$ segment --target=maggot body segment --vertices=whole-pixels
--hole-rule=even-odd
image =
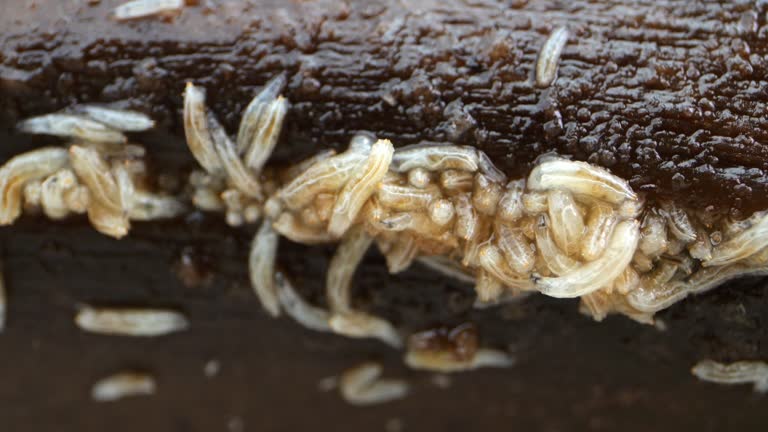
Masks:
[[[84,304],[80,309],[75,317],[75,321],[78,327],[87,332],[99,334],[142,337],[149,337],[160,336],[188,329],[189,323],[186,317],[178,311],[165,309],[96,307]]]
[[[119,21],[123,21],[143,18],[157,16],[173,16],[180,13],[185,4],[185,0],[131,0],[120,5],[114,9],[114,18]]]
[[[147,396],[152,395],[156,392],[157,384],[155,378],[147,373],[131,371],[123,371],[103,378],[97,381],[93,386],[91,390],[91,398],[97,402],[112,402],[128,397]]]
[[[537,60],[535,73],[536,83],[537,87],[548,87],[555,80],[559,61],[561,53],[569,37],[569,30],[565,27],[559,27],[552,31],[542,46]]]
[[[257,225],[248,264],[253,290],[270,317],[288,316],[310,329],[356,338],[374,338],[398,349],[407,346],[406,363],[415,368],[452,372],[486,366],[510,366],[514,360],[504,351],[477,347],[471,356],[457,357],[443,351],[418,347],[408,337],[413,331],[356,306],[352,292],[355,271],[371,249],[385,256],[390,273],[402,272],[418,261],[451,278],[475,284],[478,309],[521,299],[536,293],[558,298],[581,298],[581,311],[599,321],[614,312],[643,323],[653,323],[654,314],[691,294],[702,293],[733,277],[768,272],[768,213],[760,212],[741,222],[707,219],[696,211],[679,208],[670,203],[649,203],[624,180],[603,167],[555,156],[541,157],[527,177],[508,179],[482,151],[465,145],[431,144],[404,146],[362,132],[354,136],[344,152],[325,151],[283,169],[268,167],[290,105],[281,93],[287,79],[281,74],[267,83],[246,108],[236,135],[230,135],[205,105],[205,90],[189,82],[184,91],[183,121],[188,147],[200,167],[188,176],[187,194],[171,195],[150,188],[144,149],[129,142],[129,132],[151,128],[155,122],[139,113],[87,105],[20,122],[19,131],[60,136],[70,140],[65,146],[37,149],[10,159],[0,169],[0,224],[10,225],[25,211],[40,211],[53,220],[84,213],[99,232],[118,238],[129,234],[131,221],[178,217],[190,208],[222,214],[230,226]],[[325,306],[311,304],[294,289],[287,270],[277,266],[280,237],[308,245],[333,243],[339,246],[327,269]],[[90,332],[143,336],[158,335],[186,329],[189,321],[178,312],[146,309],[116,310],[84,307],[76,318],[77,325]],[[541,52],[536,75],[544,86],[553,81],[557,59],[567,39],[566,29],[555,30]]]
[[[692,374],[701,380],[704,381],[727,385],[742,384],[753,384],[755,393],[764,393],[768,392],[768,364],[762,361],[740,361],[726,364],[717,362],[710,360],[704,360],[697,363],[691,370]]]
[[[339,381],[339,389],[344,400],[353,405],[358,405],[363,406],[383,403],[402,398],[406,396],[409,390],[408,384],[404,380],[390,379],[384,379],[380,378],[382,371],[382,366],[374,362],[367,362],[349,369],[342,374]]]

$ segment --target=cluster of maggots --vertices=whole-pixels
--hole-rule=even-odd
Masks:
[[[653,314],[693,293],[703,292],[732,277],[765,271],[768,218],[761,212],[741,221],[710,217],[703,213],[685,211],[668,202],[649,208],[626,182],[603,168],[554,156],[541,159],[526,179],[508,180],[479,149],[456,145],[415,145],[395,149],[390,142],[359,133],[344,153],[323,152],[281,173],[267,173],[247,163],[249,157],[222,157],[237,148],[240,155],[257,155],[260,162],[273,150],[287,101],[276,94],[283,78],[275,78],[246,110],[235,145],[210,114],[206,114],[202,92],[189,83],[185,96],[185,120],[188,142],[199,163],[221,186],[219,190],[201,189],[204,196],[235,194],[252,197],[248,205],[264,219],[253,242],[250,266],[255,289],[265,308],[275,317],[280,313],[280,294],[289,282],[273,269],[278,234],[302,244],[341,243],[327,273],[328,311],[312,310],[318,327],[344,334],[374,336],[398,346],[393,327],[350,307],[349,292],[352,274],[367,250],[374,242],[385,256],[391,273],[404,270],[418,258],[454,277],[474,278],[479,306],[514,300],[532,291],[555,297],[582,297],[582,309],[600,321],[609,313],[622,313],[638,321],[652,323]],[[294,308],[282,306],[292,317]]]
[[[20,131],[28,133],[40,133],[70,138],[69,148],[45,147],[13,157],[0,168],[0,189],[2,196],[0,203],[0,225],[12,224],[22,212],[42,212],[48,217],[55,220],[64,218],[71,214],[87,213],[92,224],[98,231],[119,239],[128,233],[131,220],[151,220],[179,216],[186,208],[176,197],[149,192],[144,148],[135,144],[128,144],[124,131],[142,131],[154,127],[154,122],[142,114],[94,106],[77,106],[65,112],[56,113],[23,121],[17,126]]]
[[[619,313],[641,322],[652,323],[654,314],[687,296],[713,288],[725,280],[747,274],[764,273],[768,256],[768,216],[759,212],[740,222],[681,209],[670,202],[648,207],[624,180],[595,165],[556,157],[541,158],[526,179],[508,179],[483,152],[469,146],[428,144],[395,148],[391,142],[362,133],[354,136],[345,152],[324,151],[283,171],[264,166],[277,143],[289,102],[280,95],[286,79],[281,75],[269,82],[246,108],[236,138],[232,139],[205,105],[205,92],[189,82],[184,93],[184,125],[188,146],[202,169],[189,175],[189,198],[152,191],[146,179],[143,148],[128,143],[123,132],[151,129],[153,121],[139,113],[94,106],[78,106],[66,111],[20,122],[20,131],[68,137],[68,148],[53,147],[36,150],[11,158],[0,170],[0,224],[11,224],[23,211],[39,211],[56,220],[73,213],[87,213],[95,229],[117,238],[127,234],[132,219],[147,220],[179,216],[190,204],[200,210],[225,212],[228,224],[261,223],[250,248],[249,269],[252,285],[265,310],[275,318],[283,312],[308,328],[359,338],[376,338],[396,348],[407,344],[406,363],[412,367],[448,372],[513,363],[506,352],[477,347],[460,355],[442,345],[419,344],[422,335],[414,334],[405,344],[401,330],[385,319],[353,308],[350,296],[353,273],[372,244],[385,256],[390,273],[402,272],[418,259],[450,277],[474,281],[478,308],[517,300],[536,292],[559,298],[581,297],[581,311],[600,321],[609,313]],[[340,243],[326,273],[326,308],[305,301],[275,264],[279,235],[301,244]],[[85,307],[76,320],[85,329],[104,333],[154,335],[185,328],[187,319],[171,311],[101,311]],[[564,34],[552,43],[559,54]]]

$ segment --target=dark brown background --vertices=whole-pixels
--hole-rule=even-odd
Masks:
[[[385,431],[386,422],[399,419],[405,431],[528,430],[559,431],[584,430],[649,430],[760,431],[766,426],[766,398],[754,394],[748,385],[729,387],[698,382],[688,371],[697,360],[709,357],[725,361],[768,357],[768,332],[764,323],[768,312],[768,287],[760,280],[743,281],[677,305],[660,315],[669,328],[665,332],[615,316],[599,324],[577,313],[576,302],[536,297],[522,304],[482,311],[471,311],[471,288],[446,281],[418,265],[398,276],[387,275],[382,257],[372,253],[355,279],[355,297],[360,307],[373,309],[400,323],[418,327],[433,322],[453,323],[472,318],[479,324],[485,345],[510,349],[519,361],[515,367],[502,370],[483,370],[453,376],[451,388],[441,389],[432,384],[432,374],[404,369],[398,353],[376,342],[353,340],[306,330],[287,319],[271,320],[262,311],[247,283],[246,258],[249,233],[229,229],[214,222],[136,226],[128,238],[117,242],[95,232],[80,221],[58,225],[26,219],[17,226],[0,230],[10,297],[8,327],[0,337],[0,425],[10,431],[225,431],[232,416],[241,418],[247,431],[358,430]],[[72,324],[77,303],[83,301],[120,304],[178,306],[187,312],[193,324],[189,332],[148,340],[84,334]],[[318,381],[365,360],[383,360],[387,376],[408,378],[414,392],[404,400],[369,408],[350,407],[334,392],[319,392]],[[97,378],[125,368],[147,369],[157,376],[160,390],[152,397],[101,404],[89,400],[89,387]],[[314,299],[319,298],[330,249],[304,248],[283,242],[280,264],[296,276],[303,293]],[[210,283],[195,287],[183,286],[175,270],[182,252],[204,261],[213,275]],[[208,379],[203,372],[204,364],[213,358],[221,363],[220,375]]]
[[[9,300],[9,324],[0,337],[0,431],[226,431],[233,418],[241,418],[245,431],[382,430],[399,422],[405,431],[482,430],[763,430],[768,419],[767,402],[747,386],[725,387],[698,382],[688,371],[697,360],[768,359],[768,289],[762,279],[742,281],[682,303],[661,314],[667,332],[614,316],[599,324],[578,314],[576,302],[535,297],[519,305],[473,312],[471,288],[446,280],[418,265],[400,275],[387,275],[381,256],[372,252],[355,280],[355,302],[409,328],[476,320],[485,345],[512,350],[519,361],[514,368],[455,375],[449,390],[435,387],[431,374],[406,370],[397,353],[375,342],[354,340],[307,331],[286,319],[267,319],[247,285],[246,254],[252,231],[225,227],[218,216],[191,215],[187,220],[135,226],[129,237],[118,242],[94,232],[82,218],[58,224],[28,216],[0,233]],[[119,25],[105,18],[118,1],[99,2],[7,0],[0,2],[0,149],[3,158],[53,140],[17,136],[10,129],[16,120],[83,101],[116,102],[152,113],[160,122],[160,132],[137,137],[147,145],[157,169],[167,172],[191,168],[192,162],[179,137],[180,90],[188,78],[208,87],[213,109],[233,131],[243,106],[265,80],[279,71],[289,72],[288,96],[294,104],[276,159],[292,161],[325,145],[341,145],[354,130],[371,130],[400,144],[426,139],[478,144],[511,174],[524,172],[535,155],[552,149],[614,168],[644,190],[720,209],[766,207],[765,166],[765,6],[754,2],[604,1],[350,2],[217,1],[219,8],[192,7],[172,23],[151,20]],[[156,339],[130,339],[83,334],[72,321],[78,302],[172,306],[186,310],[193,324],[189,332]],[[383,360],[387,376],[408,378],[414,393],[404,400],[369,408],[351,408],[334,393],[319,392],[316,383],[363,360]],[[157,376],[160,390],[152,397],[99,405],[89,400],[89,387],[96,379],[125,368],[147,369]],[[280,260],[305,295],[319,302],[330,248],[307,248],[282,242]],[[538,48],[552,27],[567,22],[576,34],[564,52],[557,84],[548,91],[527,85]],[[178,278],[181,255],[191,256],[210,277],[198,286],[187,286]],[[220,375],[207,379],[202,369],[213,358],[221,363]],[[387,92],[394,94],[395,107],[381,101]]]

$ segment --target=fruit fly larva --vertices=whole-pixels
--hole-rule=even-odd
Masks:
[[[282,188],[276,195],[276,200],[284,203],[289,209],[296,210],[301,208],[308,204],[318,195],[326,192],[335,191],[348,181],[350,177],[365,159],[364,151],[358,148],[350,147],[347,152],[318,161],[310,166],[298,176]]]
[[[254,114],[254,119],[249,121],[247,113],[244,117],[245,131],[241,125],[242,134],[238,133],[238,148],[245,152],[244,158],[246,166],[255,172],[260,172],[277,143],[284,118],[288,107],[287,100],[280,95],[272,100],[268,100],[263,108]],[[279,92],[285,82],[282,76],[267,84],[267,90],[261,92],[272,91]],[[248,123],[256,123],[252,126]],[[267,98],[272,94],[268,93]]]
[[[548,208],[548,203],[547,194],[540,192],[534,192],[536,191],[524,194],[521,199],[522,204],[525,211],[528,215],[535,215],[546,212]]]
[[[691,370],[692,374],[701,380],[721,384],[743,384],[750,383],[754,384],[754,391],[760,393],[764,393],[768,392],[768,364],[761,361],[741,361],[728,364],[720,363],[710,360],[704,360],[697,363]]]
[[[275,264],[278,242],[278,238],[277,234],[273,229],[268,219],[260,227],[252,242],[249,258],[249,273],[252,285],[263,307],[271,316],[276,317],[280,315],[280,310],[279,301],[275,286]]]
[[[695,241],[697,237],[697,232],[685,211],[673,204],[669,204],[666,209],[668,216],[667,220],[669,229],[673,235],[686,244]]]
[[[434,172],[441,172],[448,169],[455,169],[470,172],[476,172],[479,168],[479,163],[477,155],[477,150],[471,147],[461,146],[417,145],[415,146],[408,146],[400,148],[392,160],[392,171],[399,173],[406,173],[412,169],[419,168]]]
[[[528,178],[527,187],[534,191],[556,189],[562,189],[570,192],[589,201],[600,200],[613,204],[619,204],[625,201],[635,201],[639,198],[626,182],[603,168],[591,165],[585,162],[581,162],[555,158],[543,161],[533,169]]]
[[[559,60],[563,49],[568,41],[569,33],[567,27],[558,27],[550,33],[547,39],[542,46],[537,60],[535,74],[537,87],[548,87],[555,79],[558,67]]]
[[[391,323],[384,319],[363,312],[351,310],[346,312],[332,314],[329,319],[329,325],[333,332],[353,338],[375,338],[395,348],[400,348],[402,345],[402,339],[397,330]]]
[[[112,335],[147,337],[158,336],[185,330],[190,326],[186,317],[178,311],[163,309],[137,308],[118,308],[96,307],[85,305],[80,308],[75,318],[75,322],[82,330],[93,333]]]
[[[360,167],[356,176],[351,177],[339,192],[327,230],[336,237],[341,237],[353,222],[361,208],[374,192],[378,184],[382,180],[388,169],[394,152],[392,144],[387,140],[379,140],[372,146],[366,163]]]
[[[339,380],[339,390],[344,400],[353,405],[372,405],[387,402],[405,397],[409,390],[408,384],[404,380],[390,379],[381,379],[382,369],[380,364],[372,362],[367,362],[346,370],[341,376]]]
[[[124,371],[108,376],[97,381],[93,386],[91,390],[91,398],[97,402],[110,402],[129,397],[154,395],[157,385],[154,377],[144,372],[128,371]]]
[[[409,211],[422,210],[426,209],[435,197],[434,193],[434,189],[419,188],[408,185],[402,185],[383,183],[377,189],[377,197],[380,203],[393,210],[400,211]]]
[[[299,295],[286,275],[278,271],[275,275],[275,282],[277,294],[282,310],[289,316],[302,325],[307,328],[318,331],[331,331],[330,324],[330,315],[328,311],[324,309],[310,304]]]
[[[480,267],[503,284],[508,289],[519,289],[530,290],[533,286],[532,282],[528,278],[516,273],[510,269],[499,249],[491,244],[487,244],[482,247],[478,254],[477,261]],[[490,301],[495,300],[492,298],[484,298],[483,301]],[[500,296],[502,292],[497,293]]]
[[[597,290],[609,284],[618,277],[631,260],[638,240],[638,229],[636,221],[625,221],[618,224],[611,239],[601,257],[591,262],[582,265],[570,272],[561,276],[553,278],[547,277],[538,279],[535,283],[536,289],[544,294],[555,297],[577,297]]]
[[[503,253],[507,263],[513,271],[519,274],[528,274],[533,268],[535,264],[535,252],[532,246],[525,237],[521,230],[516,228],[512,228],[502,222],[496,230],[498,236],[497,243],[500,250]]]
[[[498,203],[502,194],[502,188],[501,184],[492,181],[486,176],[482,174],[475,175],[475,183],[473,193],[473,204],[477,211],[488,216],[494,216],[496,212]]]
[[[403,239],[399,239],[392,244],[385,257],[387,262],[388,271],[392,274],[396,274],[408,268],[418,253],[418,246],[413,238],[409,237]]]
[[[582,238],[585,226],[581,210],[570,193],[560,190],[553,190],[548,193],[547,198],[548,214],[551,222],[550,229],[556,244],[569,255],[574,255],[579,249],[582,243]]]
[[[431,177],[428,171],[422,168],[414,168],[408,172],[408,183],[417,188],[422,189],[426,188],[431,182]]]
[[[210,133],[217,153],[220,161],[228,178],[236,189],[245,195],[257,199],[262,197],[261,186],[253,175],[252,171],[247,169],[245,165],[238,155],[234,142],[229,138],[223,128],[214,117],[209,115],[208,120]]]
[[[155,127],[155,122],[148,116],[142,113],[134,111],[110,108],[105,106],[89,105],[77,105],[70,110],[75,113],[81,114],[91,119],[115,130],[129,132],[139,132],[148,130]]]
[[[54,173],[68,164],[67,150],[59,148],[41,148],[13,157],[0,168],[0,196],[2,200],[0,204],[0,224],[5,225],[12,224],[21,213],[23,188],[26,183],[44,178]]]
[[[133,0],[122,4],[114,9],[114,18],[120,21],[136,19],[161,15],[174,15],[180,13],[185,4],[185,0]]]
[[[348,312],[351,308],[351,300],[350,295],[352,279],[355,271],[359,265],[366,252],[372,243],[373,239],[361,229],[356,229],[351,231],[345,236],[330,263],[326,281],[327,299],[331,310],[336,313],[343,313]]]
[[[222,171],[223,167],[215,148],[211,134],[208,128],[208,120],[206,115],[205,100],[204,92],[196,87],[192,83],[188,83],[184,93],[184,128],[186,135],[186,141],[189,149],[200,165],[210,174],[218,173]]]
[[[728,265],[748,258],[768,246],[768,213],[760,212],[754,215],[749,219],[755,222],[748,228],[743,231],[738,233],[730,239],[713,248],[710,259],[703,261],[703,265],[707,267]]]
[[[107,143],[116,143],[121,144],[126,142],[126,136],[118,130],[113,129],[104,124],[86,117],[72,114],[60,113],[55,113],[33,118],[20,122],[17,127],[19,131],[27,133],[52,135],[69,138],[77,138],[92,142]]]
[[[572,273],[580,264],[578,261],[560,249],[553,239],[554,235],[548,227],[552,225],[547,215],[539,215],[535,234],[536,248],[546,270],[555,275],[563,275]]]
[[[588,216],[584,233],[585,238],[581,245],[581,255],[584,260],[590,261],[595,259],[601,255],[605,249],[616,225],[618,217],[610,206],[599,204],[591,209]]]
[[[77,178],[72,170],[65,168],[48,177],[41,185],[41,205],[46,216],[52,219],[62,219],[75,210],[70,207],[65,200],[64,195],[78,185]]]

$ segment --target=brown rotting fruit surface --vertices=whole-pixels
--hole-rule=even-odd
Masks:
[[[389,2],[221,2],[220,8],[190,7],[174,20],[145,20],[119,24],[105,18],[118,1],[59,2],[8,0],[0,8],[0,138],[3,158],[42,143],[10,131],[15,121],[80,102],[117,102],[160,119],[164,133],[142,137],[159,168],[168,172],[193,166],[180,135],[181,88],[186,79],[210,89],[211,106],[232,132],[248,99],[275,71],[289,71],[286,95],[293,103],[277,158],[289,162],[331,146],[341,149],[356,130],[369,130],[400,145],[426,140],[476,144],[513,178],[526,174],[537,155],[552,151],[601,165],[630,180],[634,189],[694,207],[740,216],[768,206],[764,174],[766,121],[764,5],[744,2],[715,5],[680,1],[642,2]],[[512,349],[518,361],[514,368],[458,375],[447,392],[430,385],[428,375],[404,370],[398,355],[378,344],[307,332],[289,321],[268,321],[247,286],[244,263],[248,235],[194,213],[182,223],[138,226],[120,243],[99,235],[78,218],[59,226],[31,216],[0,232],[13,311],[0,343],[0,371],[7,385],[0,392],[0,421],[11,430],[135,430],[136,412],[145,430],[222,430],[242,423],[246,430],[298,430],[324,423],[338,430],[383,429],[395,418],[408,430],[488,429],[511,423],[520,428],[551,430],[649,429],[758,430],[765,422],[763,402],[744,388],[722,388],[697,382],[687,370],[702,357],[725,361],[768,358],[766,287],[760,279],[733,282],[715,292],[693,298],[660,313],[666,332],[614,317],[599,325],[578,314],[575,303],[536,296],[529,302],[473,312],[471,289],[416,266],[401,275],[389,275],[381,257],[371,252],[355,282],[355,303],[412,329],[474,321],[483,329],[482,342]],[[70,322],[76,301],[139,303],[149,302],[182,308],[193,318],[192,330],[176,338],[138,343],[79,333]],[[371,357],[384,361],[387,372],[409,378],[417,388],[407,400],[362,411],[346,407],[337,397],[316,391],[317,380]],[[126,365],[150,369],[161,383],[157,397],[95,408],[87,395],[88,383]],[[295,283],[305,297],[317,301],[331,249],[310,250],[282,240],[280,264],[295,271]],[[564,23],[572,30],[553,86],[537,89],[530,81],[538,49],[552,29]],[[178,279],[173,263],[184,262],[190,243],[204,256],[204,278],[188,285]],[[202,366],[214,357],[223,367],[218,378],[206,380]],[[742,415],[728,418],[719,413],[734,411]]]
[[[682,1],[642,2],[623,0],[604,2],[512,2],[320,1],[289,3],[278,1],[233,1],[189,6],[174,20],[149,19],[118,23],[109,18],[116,1],[70,3],[14,0],[3,3],[0,16],[0,127],[10,128],[14,121],[80,102],[119,102],[150,114],[178,136],[182,86],[186,79],[213,90],[209,103],[231,130],[255,89],[278,72],[288,71],[287,96],[293,103],[278,159],[292,159],[329,146],[341,147],[355,131],[366,130],[401,145],[423,141],[447,141],[474,145],[485,151],[511,178],[523,175],[539,155],[552,151],[606,167],[630,181],[633,189],[718,213],[730,212],[739,217],[767,207],[766,150],[768,102],[763,78],[767,73],[765,4],[744,1],[721,4]],[[538,51],[551,31],[565,24],[571,33],[560,59],[557,80],[546,88],[537,88],[532,82]],[[156,146],[170,159],[179,158],[180,145],[169,141]]]

